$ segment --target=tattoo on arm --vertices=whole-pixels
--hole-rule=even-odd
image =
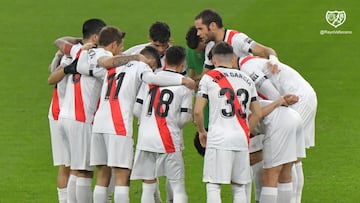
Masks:
[[[138,56],[136,55],[131,55],[127,56],[123,55],[122,56],[118,56],[115,58],[114,59],[112,64],[115,68],[116,67],[127,64],[130,61],[134,60],[138,60]]]

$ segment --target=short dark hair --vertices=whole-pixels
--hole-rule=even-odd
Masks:
[[[102,46],[107,46],[113,42],[115,41],[119,44],[120,44],[125,36],[125,32],[122,32],[119,28],[112,26],[106,26],[102,28],[99,34],[99,45]]]
[[[157,62],[157,66],[158,68],[162,67],[160,54],[157,49],[152,46],[147,46],[139,52],[147,58],[154,58]]]
[[[165,55],[165,59],[168,65],[172,66],[173,65],[178,66],[176,65],[180,65],[185,59],[186,61],[186,52],[184,48],[185,47],[179,46],[170,46],[166,51]]]
[[[196,49],[198,46],[201,40],[199,36],[197,34],[197,30],[195,26],[191,26],[188,31],[186,35],[186,43],[188,47],[192,49]]]
[[[153,41],[163,43],[168,43],[170,40],[171,34],[169,26],[164,22],[161,22],[157,21],[150,26],[149,31],[149,36]]]
[[[99,34],[100,30],[104,27],[106,26],[106,24],[103,20],[94,18],[93,19],[89,19],[84,22],[83,25],[82,29],[83,39],[86,39],[90,37],[91,35],[95,34]]]
[[[211,54],[212,56],[217,55],[222,55],[233,54],[233,47],[227,43],[223,41],[219,41],[221,42],[216,43],[211,50]]]
[[[195,17],[195,20],[201,19],[203,24],[207,25],[207,28],[213,22],[215,22],[219,28],[222,28],[223,26],[222,19],[220,15],[218,13],[211,9],[206,9],[201,12]]]

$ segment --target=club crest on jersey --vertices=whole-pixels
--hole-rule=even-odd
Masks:
[[[334,10],[336,11],[327,11],[326,14],[326,21],[331,25],[336,28],[343,24],[344,23],[346,19],[346,15],[345,11],[340,11]]]

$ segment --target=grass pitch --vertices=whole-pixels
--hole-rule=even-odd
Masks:
[[[359,150],[360,139],[358,135],[360,129],[357,115],[359,108],[359,69],[355,61],[359,55],[360,39],[359,33],[360,3],[354,0],[338,1],[332,0],[321,2],[306,0],[283,1],[257,0],[192,1],[188,0],[180,1],[132,1],[128,0],[110,1],[73,1],[67,0],[59,1],[17,1],[3,0],[0,9],[1,44],[0,105],[1,120],[0,125],[0,202],[57,202],[56,181],[57,168],[53,167],[52,163],[47,114],[50,101],[52,88],[46,82],[48,75],[47,68],[56,50],[53,44],[54,39],[66,35],[80,36],[82,22],[88,18],[96,17],[104,19],[109,25],[116,25],[126,32],[125,46],[127,47],[147,41],[148,26],[156,20],[167,22],[171,28],[174,44],[185,45],[185,34],[189,26],[193,25],[194,16],[204,8],[213,8],[222,15],[225,27],[239,30],[247,34],[255,40],[276,50],[280,60],[294,67],[311,83],[318,95],[318,110],[316,130],[316,147],[307,151],[307,158],[303,162],[305,177],[305,185],[303,193],[303,202],[357,202],[360,175],[356,172],[360,165]],[[184,153],[186,165],[186,183],[189,202],[205,202],[205,185],[201,182],[202,170],[202,158],[197,155],[192,145],[192,139],[196,129],[190,123],[184,131],[186,149]],[[325,21],[325,13],[329,10],[345,10],[347,19],[344,24],[335,29]],[[139,202],[141,193],[141,182],[132,182],[130,196],[132,202]],[[231,202],[231,193],[228,186],[223,186],[223,202]],[[353,34],[320,34],[321,30],[335,31],[333,30],[351,31]]]

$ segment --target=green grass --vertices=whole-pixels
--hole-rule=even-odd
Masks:
[[[325,1],[296,0],[292,1],[246,0],[231,0],[217,1],[211,0],[185,1],[132,1],[128,0],[112,1],[72,1],[68,0],[58,1],[31,1],[3,0],[0,9],[1,26],[0,51],[1,56],[0,93],[0,113],[1,117],[0,128],[0,202],[56,202],[56,178],[57,170],[52,163],[47,114],[51,95],[51,87],[47,85],[47,67],[56,51],[53,42],[58,36],[69,35],[80,36],[82,23],[86,18],[97,17],[104,19],[108,24],[118,26],[127,33],[125,46],[129,47],[135,44],[146,42],[149,25],[156,20],[165,21],[170,25],[175,44],[184,45],[184,36],[195,15],[204,8],[215,8],[222,16],[226,27],[244,32],[262,44],[273,47],[277,52],[281,61],[293,66],[312,84],[318,95],[318,110],[316,132],[316,147],[308,151],[308,158],[304,160],[305,184],[303,195],[303,202],[357,202],[360,175],[356,172],[360,165],[359,148],[360,139],[358,133],[360,129],[357,117],[360,107],[359,102],[360,98],[359,65],[354,62],[359,55],[360,40],[358,21],[360,17],[360,3],[354,0],[338,1],[333,0]],[[205,187],[201,181],[202,171],[202,158],[197,155],[192,145],[192,139],[196,128],[190,123],[185,129],[185,140],[186,184],[190,202],[205,202]],[[350,30],[352,35],[319,35],[320,30],[335,30],[325,20],[326,10],[345,10],[347,15],[346,22],[336,30]],[[132,182],[131,195],[132,202],[139,202],[141,190],[140,182]],[[231,192],[225,185],[223,192],[223,202],[231,202]]]

